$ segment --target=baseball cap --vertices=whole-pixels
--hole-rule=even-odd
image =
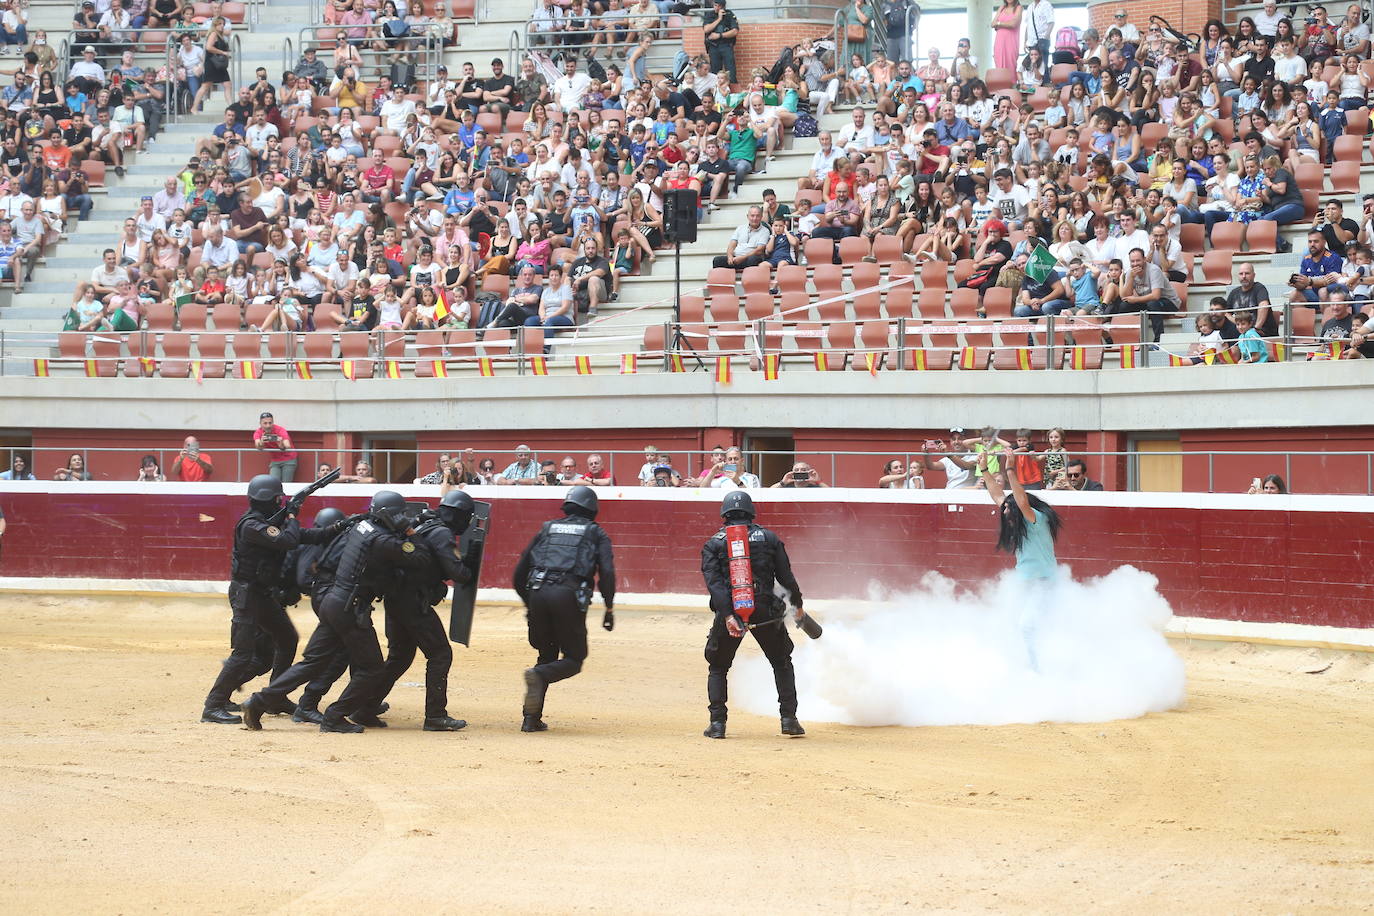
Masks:
[[[92,45],[88,45],[83,49],[83,53],[89,52],[90,53],[96,53],[96,49]]]

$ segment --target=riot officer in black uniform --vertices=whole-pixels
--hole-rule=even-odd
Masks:
[[[727,525],[748,524],[748,545],[753,578],[754,606],[748,627],[773,668],[778,695],[782,734],[795,737],[805,733],[796,716],[797,700],[794,671],[791,660],[793,642],[785,627],[785,606],[790,603],[800,621],[802,614],[802,596],[783,543],[775,533],[754,523],[755,511],[751,497],[743,490],[730,491],[723,499],[721,515]],[[702,551],[702,570],[715,618],[704,651],[709,670],[707,683],[710,723],[703,735],[710,738],[725,738],[727,714],[728,674],[747,627],[735,611],[731,591],[726,534],[724,528],[706,541]],[[789,595],[786,604],[774,592],[775,581]]]
[[[538,651],[537,665],[525,671],[526,690],[521,731],[529,733],[548,729],[541,717],[547,685],[578,674],[587,655],[586,613],[595,580],[606,606],[602,624],[609,632],[614,626],[615,579],[611,541],[594,520],[598,509],[597,495],[589,486],[576,486],[569,491],[562,505],[565,517],[545,523],[519,559],[513,577],[514,588],[526,605],[530,645]]]
[[[384,601],[388,651],[378,700],[383,699],[413,662],[417,647],[426,655],[424,729],[428,731],[456,731],[466,726],[466,721],[449,717],[447,713],[447,681],[453,655],[444,627],[433,606],[447,594],[447,580],[462,584],[471,581],[472,573],[459,557],[456,538],[466,531],[473,517],[474,503],[470,496],[461,490],[452,490],[445,494],[437,511],[422,513],[415,523],[413,539],[427,549],[416,553],[425,555],[424,565],[414,569],[397,570],[394,581],[385,594]]]
[[[406,536],[409,523],[405,498],[393,491],[380,491],[373,496],[367,518],[353,524],[331,544],[317,568],[316,589],[319,623],[300,661],[243,703],[243,721],[249,729],[259,730],[261,714],[281,703],[286,693],[317,675],[330,661],[340,647],[347,649],[352,678],[340,697],[324,711],[320,731],[354,733],[376,724],[374,704],[382,679],[383,659],[371,618],[371,604],[384,590],[395,567],[416,568],[423,562],[423,555]],[[331,558],[337,558],[337,564],[330,567]]]
[[[332,534],[327,542],[303,544],[288,554],[284,576],[292,577],[294,586],[299,592],[311,596],[312,610],[319,619],[315,586],[319,564],[333,539]],[[320,724],[324,718],[318,710],[319,700],[328,689],[347,669],[347,651],[341,649],[324,672],[308,683],[292,716],[293,721]],[[321,510],[314,518],[313,527],[317,529],[330,529],[336,534],[341,532],[349,522],[341,510],[332,507]],[[319,692],[311,693],[317,687]]]
[[[206,698],[201,721],[222,724],[237,724],[243,719],[226,709],[233,690],[262,672],[256,660],[260,635],[266,632],[273,642],[274,661],[284,659],[288,666],[296,648],[296,632],[275,594],[283,559],[300,542],[301,534],[295,515],[280,517],[284,492],[280,481],[269,475],[257,475],[248,483],[247,494],[250,508],[235,525],[228,596],[232,612],[231,651]],[[262,712],[291,713],[295,705],[283,693],[262,708]]]

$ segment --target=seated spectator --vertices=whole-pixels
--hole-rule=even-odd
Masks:
[[[921,489],[925,488],[922,463],[916,460],[911,461],[909,465],[904,463],[902,459],[893,459],[884,465],[884,472],[877,483],[880,488],[903,489]]]
[[[11,467],[0,473],[0,480],[10,481],[25,480],[35,480],[35,476],[29,469],[26,457],[17,453],[13,453]]]
[[[766,247],[771,240],[770,229],[763,224],[763,212],[761,207],[756,205],[749,208],[745,224],[737,227],[726,246],[725,254],[714,258],[713,267],[729,267],[739,271],[763,263],[767,256]]]
[[[761,488],[761,481],[756,475],[745,470],[744,457],[741,449],[732,446],[726,450],[724,463],[721,468],[721,473],[711,481],[710,486],[714,488],[727,488],[756,489]]]
[[[1228,292],[1224,304],[1226,309],[1234,313],[1245,311],[1250,313],[1258,332],[1258,336],[1271,338],[1278,336],[1278,325],[1277,316],[1272,306],[1267,288],[1262,284],[1256,282],[1254,265],[1249,263],[1241,263],[1237,269],[1238,286]]]
[[[516,460],[506,467],[495,481],[500,485],[546,485],[546,481],[540,477],[540,466],[533,458],[528,445],[520,445],[515,450]]]
[[[141,459],[139,471],[135,479],[136,482],[166,482],[167,478],[161,471],[157,457],[151,454],[147,454]]]
[[[211,479],[214,470],[212,457],[202,451],[198,439],[192,435],[185,438],[183,447],[173,461],[170,469],[173,479],[188,482],[202,482]]]
[[[585,483],[592,486],[614,486],[615,482],[608,468],[605,467],[602,456],[598,454],[590,454],[587,459],[587,469],[583,477]]]
[[[1090,492],[1099,492],[1105,489],[1100,482],[1089,479],[1086,462],[1080,458],[1072,458],[1066,463],[1064,476],[1056,477],[1048,488],[1054,490],[1074,490]]]
[[[1334,293],[1345,291],[1344,261],[1337,253],[1327,250],[1323,232],[1314,229],[1308,233],[1308,254],[1301,260],[1299,271],[1288,278],[1292,290],[1289,302],[1306,304],[1329,301]]]
[[[1240,311],[1235,314],[1235,323],[1239,332],[1238,345],[1240,361],[1244,363],[1263,363],[1269,361],[1268,348],[1255,326],[1255,315],[1248,311]]]
[[[1027,276],[1022,285],[1017,304],[1013,311],[1013,316],[1021,318],[1048,315],[1057,315],[1061,312],[1075,307],[1075,301],[1066,284],[1065,275],[1058,271],[1052,269],[1042,282],[1037,282]]]
[[[1329,316],[1322,324],[1317,336],[1322,342],[1330,344],[1340,343],[1343,351],[1350,343],[1353,336],[1355,317],[1345,292],[1336,292],[1331,295],[1327,312]]]
[[[80,453],[73,453],[64,467],[58,467],[54,473],[53,481],[89,481],[94,479],[85,464],[84,456]]]

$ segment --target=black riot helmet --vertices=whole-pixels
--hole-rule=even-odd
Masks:
[[[369,508],[369,512],[373,519],[388,528],[395,530],[404,530],[408,509],[405,498],[395,491],[383,490],[377,492],[372,498]]]
[[[722,518],[729,520],[732,516],[741,517],[751,520],[755,518],[756,512],[751,498],[747,492],[737,489],[726,494],[722,502],[721,511]]]
[[[587,486],[577,486],[570,489],[562,504],[563,511],[571,515],[578,515],[590,519],[594,519],[598,511],[598,499],[594,490]]]
[[[442,497],[438,511],[439,520],[452,532],[456,535],[460,535],[467,529],[470,524],[474,513],[475,505],[471,497],[463,490],[451,490]]]
[[[324,528],[344,520],[345,516],[341,510],[332,507],[328,507],[319,511],[314,518],[313,523],[313,527],[318,528]]]
[[[284,493],[281,481],[270,475],[262,474],[251,478],[247,488],[247,497],[251,503],[275,507],[279,506]]]

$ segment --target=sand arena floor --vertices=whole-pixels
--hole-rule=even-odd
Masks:
[[[0,664],[7,699],[0,714],[1,905],[6,913],[472,912],[758,913],[915,911],[978,912],[1361,912],[1374,905],[1374,657],[1202,642],[1179,645],[1188,665],[1191,695],[1184,709],[1133,721],[1088,725],[861,729],[809,722],[805,739],[782,739],[775,720],[734,713],[728,741],[704,740],[704,615],[623,611],[614,634],[596,629],[584,674],[550,691],[548,734],[519,734],[520,671],[532,660],[517,611],[483,607],[471,651],[457,646],[449,710],[472,724],[457,735],[420,732],[419,664],[392,694],[391,729],[344,737],[269,716],[261,733],[198,723],[201,700],[226,650],[228,609],[220,599],[0,597]],[[305,638],[312,620],[308,611],[293,615]]]

